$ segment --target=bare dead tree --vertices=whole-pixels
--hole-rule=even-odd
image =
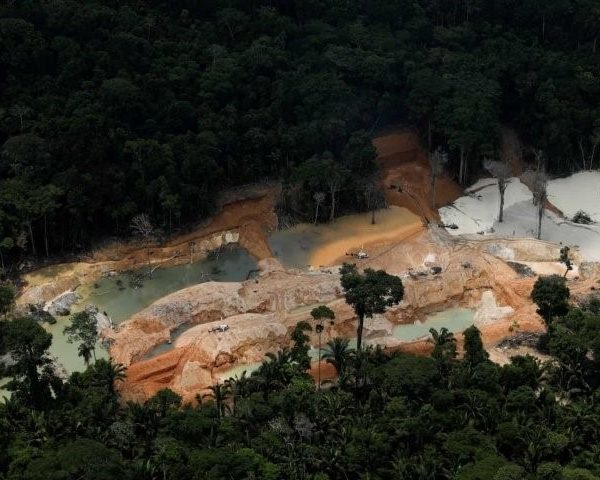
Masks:
[[[545,172],[545,153],[540,149],[534,151],[536,162],[536,170],[532,176],[532,182],[533,202],[537,207],[538,215],[537,238],[541,239],[541,230],[544,206],[547,199],[547,184],[548,178]]]
[[[510,167],[507,163],[500,161],[486,160],[484,163],[484,168],[497,179],[500,198],[499,215],[498,219],[499,223],[503,223],[503,213],[505,192],[507,187],[510,182],[511,171]]]
[[[540,239],[541,237],[541,231],[544,206],[547,199],[547,177],[544,171],[540,171],[537,175],[536,180],[534,184],[534,201],[537,207],[538,211],[538,219],[537,238]]]
[[[429,157],[430,164],[431,170],[431,179],[432,201],[432,208],[436,209],[436,186],[437,178],[443,173],[445,164],[448,162],[448,154],[439,146]]]
[[[24,128],[24,117],[30,114],[31,113],[31,109],[29,107],[21,105],[15,105],[9,109],[10,113],[15,116],[19,118],[20,122],[20,130],[21,134],[23,134]]]
[[[149,216],[145,213],[141,213],[133,217],[130,224],[130,228],[134,234],[142,238],[144,243],[146,247],[148,265],[150,265],[149,241],[154,232],[154,227],[150,220]]]
[[[375,213],[377,209],[385,205],[385,200],[380,187],[380,182],[378,176],[371,176],[364,182],[363,191],[367,208],[371,213],[371,223],[373,226],[376,222]]]
[[[594,130],[587,143],[589,144],[589,148],[586,149],[585,143],[584,139],[580,137],[578,142],[581,154],[582,160],[582,168],[585,170],[592,170],[596,152],[598,147],[600,144],[600,126]]]
[[[314,221],[315,226],[317,224],[319,211],[320,206],[325,199],[326,196],[324,192],[316,192],[313,196],[316,206]]]

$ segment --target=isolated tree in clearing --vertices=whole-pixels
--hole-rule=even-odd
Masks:
[[[147,258],[148,266],[150,263],[149,240],[155,230],[152,224],[148,215],[144,213],[134,216],[131,222],[131,229],[135,235],[140,236],[143,240],[146,247]]]
[[[531,297],[538,307],[537,313],[543,318],[547,326],[549,327],[554,317],[566,314],[568,310],[568,300],[570,296],[570,292],[566,284],[565,278],[557,275],[539,277],[535,283],[531,295]]]
[[[497,179],[500,198],[499,214],[498,219],[499,224],[503,222],[503,213],[505,192],[508,185],[511,173],[510,166],[504,162],[498,161],[491,161],[491,160],[484,163],[485,168]]]
[[[364,322],[364,318],[372,318],[374,314],[384,312],[386,308],[399,303],[403,299],[404,289],[401,279],[382,270],[365,269],[363,273],[358,272],[356,265],[346,263],[340,268],[341,278],[341,284],[345,292],[346,302],[352,306],[358,318],[357,335],[357,350],[361,351]]]
[[[438,177],[443,173],[445,164],[448,162],[448,156],[446,152],[439,146],[430,156],[431,178],[432,202],[432,208],[436,209],[436,185]]]
[[[563,276],[564,277],[566,278],[568,272],[573,270],[573,265],[569,255],[570,251],[570,247],[566,246],[565,246],[561,248],[560,253],[559,261],[565,265],[566,269],[566,270]]]

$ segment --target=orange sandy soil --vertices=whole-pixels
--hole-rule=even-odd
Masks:
[[[375,138],[373,142],[378,154],[378,163],[381,169],[383,185],[387,202],[391,205],[395,205],[408,208],[415,214],[432,222],[439,222],[438,208],[454,201],[462,195],[462,188],[446,174],[441,175],[436,181],[436,197],[435,208],[432,207],[431,170],[426,152],[420,145],[417,135],[409,132],[404,133],[394,133]],[[403,192],[397,191],[400,186]]]
[[[310,264],[318,267],[337,265],[348,260],[346,253],[351,252],[355,253],[363,248],[368,251],[371,247],[395,244],[413,237],[424,230],[420,217],[405,208],[393,207],[385,210],[381,210],[376,213],[376,225],[371,224],[371,213],[351,215],[340,218],[333,224],[319,226],[323,235],[327,238],[326,242],[314,250],[310,258]]]
[[[223,206],[221,211],[206,224],[186,234],[174,237],[163,244],[152,244],[147,248],[138,242],[122,243],[114,243],[93,252],[89,261],[68,263],[50,266],[27,274],[23,277],[29,286],[35,286],[66,277],[76,277],[80,283],[87,283],[96,280],[103,272],[112,270],[119,271],[139,268],[147,265],[149,251],[152,266],[158,264],[169,266],[189,262],[190,258],[190,242],[200,242],[222,232],[236,230],[240,233],[239,244],[258,260],[273,256],[267,241],[267,232],[275,228],[277,220],[274,210],[275,202],[280,190],[280,186],[264,186],[256,198],[234,201]],[[194,253],[194,262],[202,257],[202,253]]]

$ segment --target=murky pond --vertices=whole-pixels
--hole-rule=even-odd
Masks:
[[[208,281],[238,281],[245,280],[249,271],[256,268],[256,262],[244,249],[234,246],[222,249],[205,260],[195,263],[157,269],[151,277],[144,279],[138,288],[133,288],[131,284],[132,277],[125,274],[99,280],[96,285],[86,285],[76,291],[82,297],[73,308],[73,312],[81,310],[88,304],[95,304],[101,312],[106,312],[116,324],[120,323],[162,297],[180,289],[196,284]],[[84,360],[78,355],[78,343],[68,343],[67,338],[63,333],[64,328],[70,324],[70,317],[56,317],[57,323],[53,325],[44,323],[43,327],[54,336],[50,350],[50,355],[56,357],[68,373],[85,370]],[[155,347],[147,357],[157,355],[173,347],[170,343]],[[96,349],[96,358],[108,358],[108,352],[99,344]],[[173,331],[173,340],[188,326],[182,326],[181,331]]]
[[[68,373],[85,370],[85,364],[82,357],[78,356],[78,342],[68,343],[67,336],[63,334],[64,328],[70,325],[70,317],[56,317],[57,322],[53,325],[45,323],[41,325],[48,332],[52,334],[52,343],[49,350],[50,355],[57,358],[59,363],[63,366]],[[109,357],[108,353],[102,345],[98,343],[95,350],[96,359],[105,358]]]
[[[101,312],[106,312],[116,324],[120,323],[148,306],[155,301],[173,292],[196,284],[208,281],[241,281],[246,279],[250,271],[257,268],[256,262],[245,250],[235,246],[230,246],[212,254],[209,258],[193,264],[187,264],[155,270],[151,278],[142,279],[142,286],[138,288],[131,284],[136,280],[130,275],[124,274],[102,279],[94,285],[86,285],[77,291],[82,297],[78,304],[82,308],[89,303],[97,305]]]

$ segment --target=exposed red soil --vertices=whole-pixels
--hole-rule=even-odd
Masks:
[[[445,173],[439,176],[436,182],[435,206],[432,205],[432,195],[431,170],[426,151],[420,146],[418,138],[414,133],[407,132],[403,133],[395,133],[379,137],[373,140],[378,153],[378,163],[381,169],[383,185],[387,202],[392,205],[405,207],[430,222],[439,222],[438,208],[454,201],[462,195],[462,188]]]

